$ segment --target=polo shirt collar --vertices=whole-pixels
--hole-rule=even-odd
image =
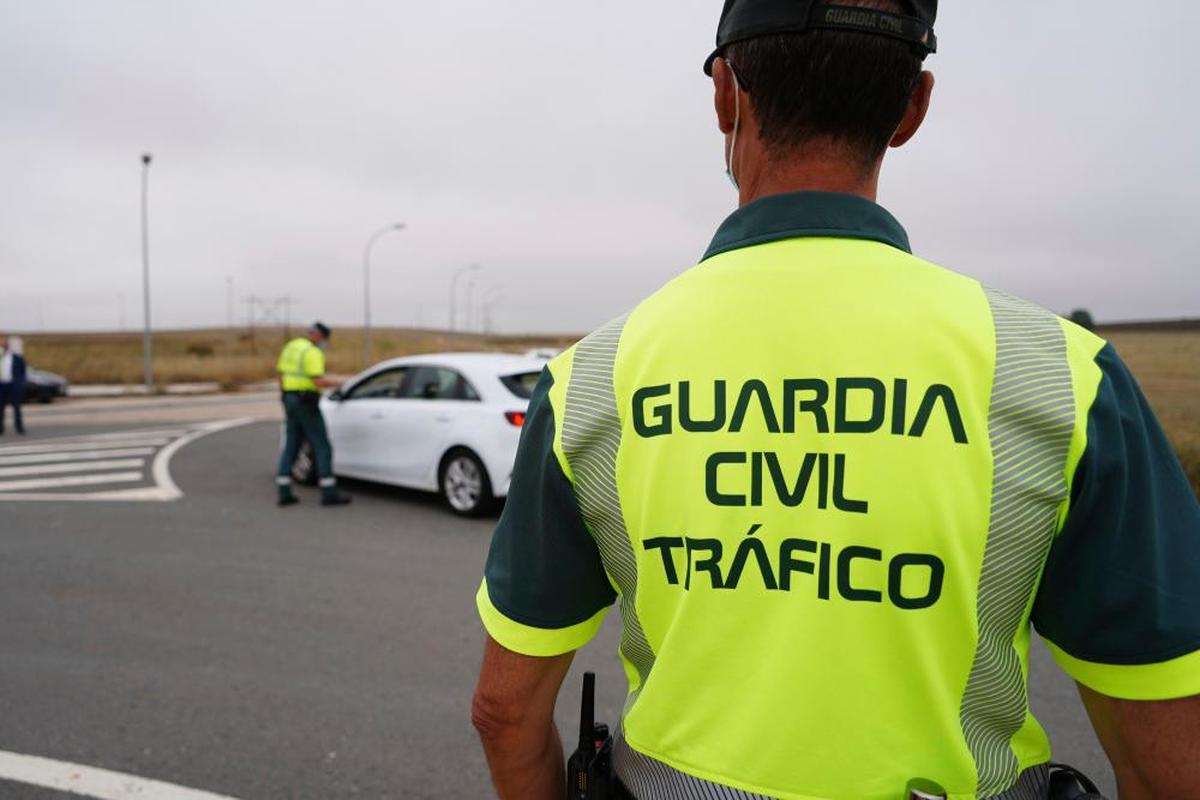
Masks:
[[[908,237],[903,227],[890,213],[877,204],[859,196],[840,193],[806,191],[773,195],[761,198],[737,210],[722,223],[702,260],[728,251],[785,239],[803,237],[824,237],[858,239],[877,241],[911,253]]]

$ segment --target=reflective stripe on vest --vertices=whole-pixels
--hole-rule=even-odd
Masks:
[[[1056,532],[1059,505],[1067,498],[1066,463],[1075,423],[1075,405],[1064,332],[1057,318],[1049,312],[993,289],[985,289],[993,314],[996,342],[996,360],[989,419],[989,435],[993,457],[993,484],[989,531],[977,594],[978,645],[959,714],[964,735],[976,763],[980,796],[998,795],[1017,779],[1018,764],[1010,742],[1025,722],[1028,696],[1022,662],[1013,644]]]
[[[632,748],[618,735],[614,742],[613,756],[615,772],[627,789],[639,800],[773,800],[768,796],[748,792],[695,777],[677,770],[662,762],[648,757]],[[1010,788],[1001,794],[990,796],[985,800],[1046,800],[1049,796],[1049,764],[1044,764],[1024,770]],[[900,798],[904,789],[898,786],[895,797]]]
[[[627,699],[626,710],[632,707],[653,666],[654,654],[646,640],[636,609],[638,574],[631,539],[626,529],[616,482],[616,458],[621,439],[621,428],[613,385],[613,370],[625,321],[623,317],[609,323],[580,342],[575,353],[562,426],[562,448],[574,475],[574,485],[583,518],[596,542],[606,569],[619,589],[623,631],[620,647],[622,653],[636,668],[639,680]]]

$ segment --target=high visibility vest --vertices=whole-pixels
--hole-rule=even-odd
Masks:
[[[306,338],[298,337],[288,342],[282,350],[277,363],[277,370],[280,374],[281,388],[285,391],[318,392],[319,388],[313,379],[323,376],[325,371],[325,357],[322,350]]]
[[[857,197],[813,194],[767,197],[727,220],[703,262],[551,363],[531,403],[506,509],[497,529],[477,603],[487,629],[505,648],[538,657],[571,651],[589,641],[614,599],[623,618],[620,654],[630,686],[614,758],[618,774],[637,797],[894,800],[912,777],[937,781],[953,798],[1042,796],[1050,743],[1029,708],[1026,682],[1032,617],[1071,676],[1109,695],[1142,699],[1200,694],[1200,507],[1135,385],[1104,341],[1048,311],[912,256],[904,232],[885,210]]]

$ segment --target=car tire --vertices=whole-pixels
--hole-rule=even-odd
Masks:
[[[309,486],[315,486],[318,482],[314,450],[310,442],[305,438],[301,443],[291,469],[291,475],[294,483]]]
[[[443,457],[439,470],[439,492],[446,505],[454,514],[464,517],[477,517],[485,515],[495,507],[496,502],[487,472],[478,456],[466,448],[457,448],[450,451]]]

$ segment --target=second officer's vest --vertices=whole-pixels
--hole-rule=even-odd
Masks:
[[[324,354],[319,347],[306,338],[299,337],[289,341],[280,354],[277,364],[277,370],[280,375],[281,387],[284,391],[315,392],[320,391],[313,379],[324,375],[325,363]]]

